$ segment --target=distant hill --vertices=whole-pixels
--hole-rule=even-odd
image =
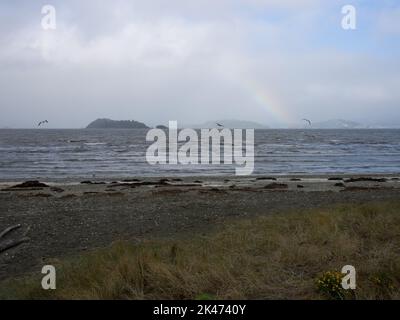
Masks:
[[[193,125],[184,127],[188,127],[197,129],[200,128],[206,128],[204,129],[211,128],[221,128],[221,127],[217,125],[219,124],[226,128],[235,129],[268,129],[268,127],[259,123],[250,121],[234,120],[218,120],[214,121],[209,121],[202,124]]]
[[[163,125],[157,125],[156,127],[157,129],[168,130],[169,128],[167,126]]]
[[[148,126],[143,123],[132,120],[120,120],[102,119],[98,119],[90,123],[87,127],[87,129],[145,129],[149,128]]]
[[[356,122],[339,119],[333,119],[335,120],[330,120],[322,122],[313,123],[311,128],[320,129],[359,129],[366,128],[368,127],[364,125]]]

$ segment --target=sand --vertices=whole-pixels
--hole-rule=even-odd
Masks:
[[[32,272],[40,272],[42,266],[50,259],[78,253],[83,251],[106,246],[117,240],[144,241],[157,237],[165,238],[184,237],[197,233],[206,233],[221,226],[226,219],[247,218],[305,208],[326,207],[334,204],[375,202],[400,199],[400,180],[398,176],[322,176],[302,177],[298,176],[262,177],[197,177],[175,178],[136,178],[129,181],[95,181],[82,184],[78,182],[44,182],[48,187],[40,186],[14,187],[18,182],[4,182],[0,184],[0,231],[15,224],[22,224],[21,228],[10,236],[17,237],[27,231],[30,241],[0,254],[0,279]]]

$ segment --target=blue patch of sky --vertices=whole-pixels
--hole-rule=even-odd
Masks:
[[[358,1],[342,0],[328,3],[319,7],[306,9],[290,10],[259,10],[255,12],[251,10],[243,10],[243,16],[265,27],[265,32],[270,28],[281,28],[286,39],[281,39],[286,49],[307,51],[320,50],[329,50],[341,52],[385,57],[396,56],[400,53],[400,34],[379,32],[379,19],[381,12],[386,10],[400,9],[400,1]],[[343,30],[341,22],[343,18],[342,7],[349,4],[353,5],[356,9],[357,30]],[[260,27],[258,34],[249,35],[253,49],[273,49],[274,42],[268,42],[268,37],[264,38]]]

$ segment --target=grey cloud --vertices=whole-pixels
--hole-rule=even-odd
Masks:
[[[2,114],[0,126],[31,127],[37,118],[51,118],[54,127],[82,127],[95,118],[133,119],[153,124],[174,120],[187,123],[201,122],[212,119],[238,119],[253,120],[272,125],[287,125],[306,116],[318,120],[341,117],[366,121],[386,121],[400,115],[398,105],[400,98],[398,92],[400,65],[394,58],[384,60],[372,50],[364,53],[326,50],[315,45],[308,35],[315,28],[314,19],[320,19],[321,1],[295,1],[255,0],[249,1],[167,1],[135,1],[131,2],[119,0],[111,2],[87,1],[54,1],[58,17],[58,26],[55,32],[45,32],[39,28],[40,11],[30,2],[21,8],[26,19],[7,20],[6,32],[0,33],[0,67],[0,106]],[[251,15],[262,10],[276,10],[285,15],[283,19],[256,19]],[[6,11],[19,10],[8,1]]]

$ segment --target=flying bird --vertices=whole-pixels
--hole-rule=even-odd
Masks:
[[[308,119],[301,119],[304,121],[308,122],[309,125],[312,126],[312,122]]]
[[[218,127],[224,127],[222,124],[216,123]]]
[[[38,123],[38,127],[42,126],[41,125],[46,123],[47,125],[48,121],[49,120],[46,120],[42,121]]]

